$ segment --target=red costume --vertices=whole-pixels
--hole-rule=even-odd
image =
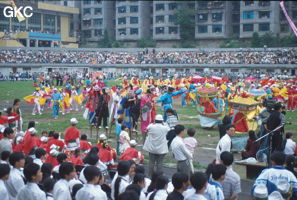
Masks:
[[[24,137],[24,142],[23,151],[25,155],[33,154],[32,153],[35,147],[37,147],[37,141],[38,137],[37,139],[34,135],[32,135],[27,131],[26,135]]]
[[[50,138],[48,141],[46,152],[47,150],[47,153],[50,153],[50,149],[51,145],[55,144],[56,145],[59,147],[58,151],[61,152],[64,147],[64,145],[65,145],[63,141],[53,138]]]
[[[73,164],[76,165],[84,165],[84,164],[80,156],[77,156],[77,158],[74,154],[70,159]]]
[[[249,128],[248,129],[247,119],[245,115],[243,113],[239,112],[237,114],[236,113],[233,121],[234,126],[235,124],[235,130],[238,132],[248,132]]]
[[[89,142],[84,140],[80,140],[80,149],[85,152],[91,149],[92,147],[92,146]]]
[[[74,126],[70,126],[72,127],[69,127],[66,129],[64,137],[65,137],[64,140],[66,145],[67,145],[72,142],[76,142],[77,141],[75,140],[80,138],[80,133],[78,129]]]

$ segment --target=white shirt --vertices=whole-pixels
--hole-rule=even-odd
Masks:
[[[76,200],[107,200],[107,196],[105,192],[103,191],[102,190],[100,185],[86,184],[77,192],[77,193],[75,197]]]
[[[142,189],[143,192],[147,192],[147,190],[149,186],[151,183],[151,179],[150,179],[146,177],[145,178],[145,185],[146,183],[145,188]]]
[[[184,199],[186,200],[207,200],[203,195],[199,194],[194,194],[190,196],[186,198]]]
[[[168,149],[166,136],[167,132],[171,129],[168,126],[158,123],[154,124],[150,124],[147,128],[148,131],[146,140],[145,141],[143,148],[144,150],[154,154],[164,154],[168,153]]]
[[[166,199],[168,195],[167,191],[164,189],[160,189],[162,190],[158,190],[154,198],[154,200],[166,200]],[[152,195],[153,192],[150,192],[147,197],[147,200],[149,200],[151,195]]]
[[[0,181],[0,194],[1,200],[9,200],[9,197],[8,192],[5,185],[3,180],[1,178]]]
[[[287,139],[286,145],[285,146],[284,153],[287,155],[294,155],[296,147],[296,143],[291,139]]]
[[[224,200],[224,195],[222,189],[223,189],[221,185],[216,187],[216,186],[209,183],[208,182],[207,187],[205,191],[204,197],[209,200]]]
[[[53,168],[53,172],[59,173],[60,164],[58,165]]]
[[[23,177],[24,177],[22,171],[20,169],[12,168],[10,172],[9,179],[5,181],[5,184],[10,197],[10,200],[15,200],[17,196],[19,190],[25,185]]]
[[[46,200],[46,195],[39,187],[36,183],[28,182],[25,186],[21,188],[17,196],[17,200]]]
[[[217,146],[216,149],[216,164],[220,164],[220,156],[222,152],[226,151],[230,152],[231,150],[231,139],[229,135],[227,134],[225,134],[219,141]]]
[[[171,144],[172,152],[174,156],[174,158],[178,161],[183,161],[188,159],[192,159],[192,157],[193,157],[191,153],[186,147],[183,141],[183,138],[179,136],[176,136],[173,140]]]
[[[119,195],[124,192],[129,184],[129,175],[125,175],[127,176],[122,177],[121,181],[120,182],[118,195],[119,193]],[[115,188],[114,188],[115,186],[116,178],[114,178],[111,184],[111,195],[112,199],[116,199],[114,197]]]
[[[53,191],[53,196],[55,200],[72,200],[71,196],[70,191],[69,185],[67,180],[63,179],[60,179],[59,181],[55,183]]]
[[[42,159],[36,158],[33,160],[33,163],[35,163],[39,165],[41,168],[43,164],[44,163],[40,160]]]

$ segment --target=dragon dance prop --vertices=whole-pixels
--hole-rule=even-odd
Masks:
[[[280,6],[287,20],[295,35],[296,37],[297,35],[297,28],[296,26],[288,14],[286,9],[284,5],[284,1],[282,1],[281,3],[280,1]]]
[[[252,98],[246,98],[239,96],[238,96],[233,99],[229,100],[229,104],[233,112],[232,118],[232,122],[235,126],[236,133],[246,133],[250,130],[256,130],[258,125],[255,119],[255,118],[258,113],[260,108],[259,109],[260,102],[256,101]]]
[[[211,88],[204,87],[198,90],[197,91],[196,97],[197,105],[197,113],[198,111],[201,127],[210,128],[218,124],[219,122],[219,118],[222,116],[224,109],[223,110],[224,104],[222,100],[223,99],[218,98],[218,89],[213,87]]]

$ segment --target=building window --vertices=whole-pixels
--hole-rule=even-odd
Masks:
[[[158,15],[160,16],[156,16],[156,18],[155,18],[157,23],[164,23],[164,15]]]
[[[133,13],[137,13],[138,11],[138,6],[130,6],[130,12]]]
[[[138,35],[138,28],[130,28],[130,35]]]
[[[222,31],[222,25],[213,25],[212,28],[212,32],[215,33],[221,33]]]
[[[207,21],[208,19],[208,13],[203,13],[205,14],[198,14],[198,21]]]
[[[243,24],[243,32],[250,32],[254,31],[254,25],[252,24]]]
[[[84,30],[83,33],[84,37],[87,38],[88,38],[92,37],[92,33],[91,30]]]
[[[86,27],[90,27],[91,25],[91,20],[89,19],[84,19],[83,22],[83,26]]]
[[[126,13],[126,6],[121,6],[119,7],[118,8],[118,13]]]
[[[63,2],[64,6],[68,6],[68,2],[66,1]]]
[[[259,18],[262,19],[269,19],[270,17],[270,11],[259,11],[258,15],[259,13]]]
[[[245,6],[249,6],[254,4],[254,1],[244,1],[245,5]]]
[[[158,34],[164,34],[164,27],[156,27],[155,29],[155,33]]]
[[[103,21],[103,19],[101,18],[97,18],[99,19],[94,19],[93,22],[94,26],[101,26]]]
[[[223,13],[213,13],[212,16],[212,20],[215,21],[222,21],[222,19]]]
[[[254,19],[254,11],[244,11],[243,14],[243,19]]]
[[[169,27],[169,34],[177,34],[178,32],[178,27]]]
[[[118,18],[118,24],[126,24],[126,18],[124,17],[120,17],[122,18]]]
[[[198,33],[207,33],[208,31],[208,26],[206,25],[199,25],[198,28]]]
[[[55,15],[45,14],[43,18],[43,28],[46,32],[47,31],[55,32]]]
[[[169,5],[169,10],[173,10],[177,9],[177,3],[171,3],[167,4]]]
[[[208,2],[206,1],[198,1],[198,7],[199,9],[203,8],[207,8],[208,4]]]
[[[268,23],[259,23],[259,31],[269,31],[270,29],[270,24]]]
[[[84,8],[83,11],[83,15],[88,15],[89,14],[90,16],[91,12],[91,8]]]
[[[292,13],[292,17],[293,19],[297,19],[297,10],[293,10]]]
[[[103,2],[100,0],[95,0],[95,2],[94,0],[95,4],[99,4]]]
[[[90,5],[91,4],[91,0],[84,0],[83,3],[85,5]]]
[[[118,29],[119,35],[126,35],[126,29],[124,28],[122,29]]]
[[[164,4],[159,4],[159,3],[155,5],[156,12],[157,11],[165,10]]]
[[[29,31],[40,31],[41,29],[41,14],[39,13],[34,13],[28,20],[29,23],[28,24]],[[1,24],[4,24],[2,21]],[[6,30],[8,30],[7,28]]]
[[[268,1],[259,1],[258,4],[260,6],[270,6],[270,2]]]
[[[175,23],[177,18],[176,19],[176,15],[169,15],[169,22]]]
[[[280,31],[283,32],[288,32],[289,28],[287,24],[281,24],[280,27]]]
[[[102,36],[103,34],[102,33],[102,29],[95,29],[94,35],[97,36]]]
[[[94,8],[94,13],[95,15],[102,14],[102,8]]]
[[[130,17],[130,24],[138,24],[138,17]]]

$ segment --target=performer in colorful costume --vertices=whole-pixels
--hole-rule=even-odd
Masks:
[[[62,102],[63,99],[62,98],[61,94],[59,93],[57,88],[54,88],[54,93],[52,95],[52,114],[55,119],[57,119],[59,114],[60,102]]]

